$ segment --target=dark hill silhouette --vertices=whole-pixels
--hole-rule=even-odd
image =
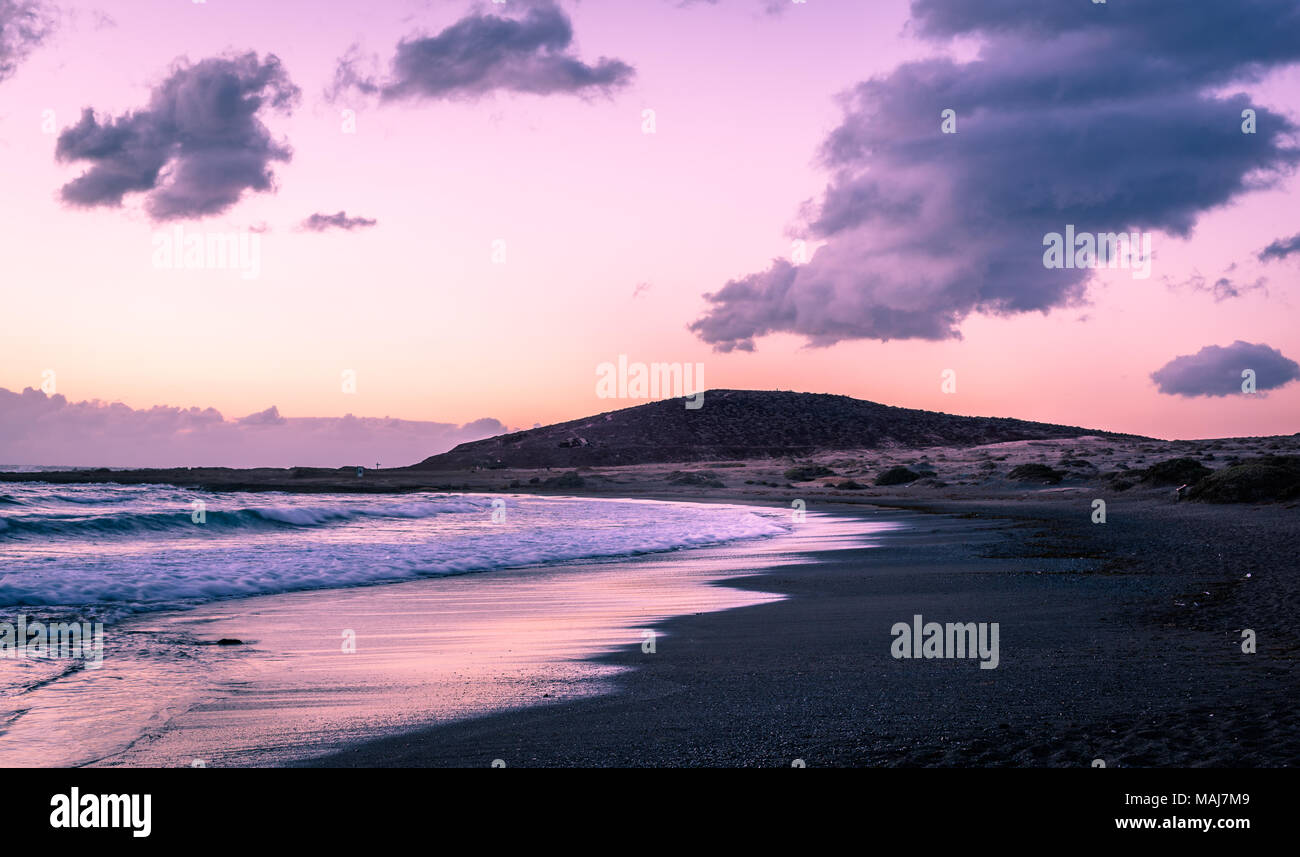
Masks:
[[[462,444],[406,469],[415,470],[460,470],[475,467],[569,467],[726,460],[809,455],[822,450],[938,446],[966,447],[1007,441],[1085,436],[1134,437],[1110,432],[1005,418],[969,417],[888,406],[839,395],[771,391],[707,390],[702,408],[689,410],[681,398],[662,400],[571,421]]]

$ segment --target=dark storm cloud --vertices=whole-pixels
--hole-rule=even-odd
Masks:
[[[344,211],[340,211],[335,214],[330,215],[319,213],[314,213],[303,222],[303,227],[311,231],[322,231],[332,228],[337,228],[351,231],[355,229],[371,227],[377,225],[377,220],[361,217],[348,217]]]
[[[261,61],[253,52],[238,57],[210,58],[193,65],[178,64],[153,93],[147,108],[114,117],[98,117],[87,107],[78,123],[60,134],[55,155],[62,162],[89,161],[89,170],[62,187],[62,198],[71,205],[119,207],[128,193],[146,193],[145,209],[155,221],[214,215],[232,207],[246,191],[266,191],[274,188],[273,161],[290,161],[291,151],[286,144],[276,142],[259,116],[269,109],[290,111],[300,95],[274,54]]]
[[[1292,254],[1300,251],[1300,233],[1289,238],[1276,240],[1269,244],[1264,250],[1260,252],[1258,258],[1262,261],[1267,261],[1275,259],[1284,259]]]
[[[0,0],[0,82],[14,74],[19,62],[25,58],[32,48],[40,44],[53,29],[52,14],[44,3],[33,0]]]
[[[1052,38],[1064,34],[1094,35],[1119,48],[1153,55],[1152,68],[1161,64],[1160,57],[1179,61],[1179,68],[1169,68],[1163,79],[1176,80],[1175,71],[1197,76],[1200,81],[1229,79],[1243,66],[1263,67],[1295,59],[1300,28],[1300,6],[1289,0],[1237,0],[1231,3],[1198,3],[1193,6],[1172,5],[1165,0],[1125,0],[1121,3],[1060,2],[1044,3],[1033,0],[913,0],[911,11],[923,34],[940,37],[977,34],[993,36],[1008,35],[1026,39]],[[1114,58],[1106,56],[1098,65],[1106,65]]]
[[[1264,344],[1253,344],[1238,340],[1227,347],[1209,346],[1200,349],[1196,354],[1179,356],[1150,375],[1162,394],[1190,397],[1202,396],[1219,397],[1242,393],[1243,371],[1248,370],[1254,371],[1256,388],[1261,391],[1280,387],[1300,377],[1300,364],[1287,358],[1279,351]]]
[[[1105,233],[1159,230],[1185,236],[1203,212],[1283,177],[1300,159],[1290,139],[1296,128],[1289,120],[1238,95],[1210,93],[1210,86],[1255,79],[1269,67],[1300,60],[1300,17],[1292,0],[1251,0],[1189,15],[1165,4],[1138,0],[1112,4],[917,0],[911,8],[920,32],[928,36],[977,35],[985,41],[978,59],[964,63],[943,59],[916,60],[856,86],[843,97],[844,118],[823,143],[818,158],[831,178],[819,199],[807,205],[805,237],[828,241],[802,266],[776,259],[768,269],[733,280],[707,297],[709,310],[690,328],[720,350],[753,350],[755,337],[777,332],[800,333],[816,346],[854,338],[958,338],[960,324],[970,313],[1007,314],[1049,310],[1079,301],[1092,271],[1043,267],[1043,236],[1073,223],[1077,232]],[[956,110],[956,134],[940,134],[941,111]],[[1242,134],[1242,110],[1255,109],[1258,134]],[[1251,40],[1234,46],[1232,33],[1251,32]]]
[[[419,97],[437,99],[480,96],[498,90],[541,94],[609,91],[630,82],[635,70],[622,61],[602,57],[589,65],[572,54],[573,29],[569,17],[552,3],[541,3],[531,7],[520,19],[477,13],[466,16],[434,36],[411,37],[398,43],[388,81],[377,81],[357,73],[352,57],[340,61],[336,76],[335,91],[350,87],[391,100]]]

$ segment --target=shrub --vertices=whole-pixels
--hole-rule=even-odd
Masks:
[[[1008,477],[1013,480],[1045,482],[1052,484],[1059,483],[1065,474],[1045,464],[1031,463],[1017,466],[1009,472]]]
[[[903,466],[896,466],[883,472],[876,477],[875,484],[878,486],[887,486],[911,483],[921,477],[921,475]]]
[[[831,476],[835,475],[833,470],[824,466],[818,465],[803,465],[790,468],[784,471],[784,477],[791,482],[799,482],[808,481],[825,476]]]
[[[1300,456],[1264,456],[1228,466],[1207,476],[1192,487],[1188,494],[1190,499],[1219,503],[1280,501],[1300,498]]]
[[[1183,457],[1159,462],[1146,469],[1142,476],[1143,480],[1156,485],[1190,485],[1211,474],[1213,471],[1195,459]]]

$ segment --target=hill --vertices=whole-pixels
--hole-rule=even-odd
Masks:
[[[1010,441],[1089,436],[1133,437],[1109,432],[1006,418],[970,417],[895,407],[839,395],[771,391],[713,390],[705,392],[703,407],[690,411],[681,398],[662,400],[561,423],[462,444],[412,466],[408,470],[461,470],[473,468],[599,466],[805,456],[822,450],[944,446],[963,447]]]

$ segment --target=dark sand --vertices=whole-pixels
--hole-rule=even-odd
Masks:
[[[1019,498],[951,501],[879,498],[896,506],[924,505],[928,512],[903,515],[913,528],[883,536],[881,547],[827,553],[818,564],[779,568],[726,585],[794,596],[784,601],[667,621],[656,654],[631,646],[599,661],[634,669],[615,678],[618,693],[465,721],[353,746],[308,763],[325,766],[488,766],[494,758],[513,766],[790,766],[799,758],[809,766],[1088,766],[1100,758],[1109,766],[1288,766],[1300,764],[1300,716],[1297,712],[1296,539],[1300,515],[1280,505],[1225,509],[1137,496],[1113,505],[1105,525],[1090,522],[1090,495],[1066,491]],[[982,671],[975,660],[895,660],[890,654],[890,627],[918,613],[933,621],[999,622],[1001,665]],[[1245,655],[1239,642],[1242,627],[1257,631],[1259,651]]]

